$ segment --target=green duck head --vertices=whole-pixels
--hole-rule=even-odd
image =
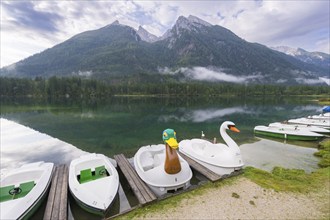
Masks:
[[[165,144],[168,144],[171,148],[176,149],[178,148],[178,143],[176,137],[176,133],[173,129],[169,129],[169,128],[165,130],[164,129],[162,137]]]

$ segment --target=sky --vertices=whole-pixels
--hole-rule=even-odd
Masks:
[[[173,26],[179,16],[185,16],[194,15],[214,25],[219,25],[229,29],[239,36],[247,41],[260,43],[269,46],[287,46],[295,48],[299,47],[309,51],[318,51],[330,54],[329,34],[330,20],[330,0],[302,0],[298,1],[290,0],[279,0],[273,1],[256,0],[188,1],[153,1],[149,0],[139,1],[132,0],[124,1],[111,1],[107,0],[99,1],[69,1],[63,0],[59,1],[27,1],[17,0],[5,1],[1,0],[1,22],[0,35],[1,43],[1,67],[6,66],[52,47],[66,40],[79,33],[100,28],[118,20],[121,24],[128,25],[137,29],[140,25],[154,35],[160,36]]]

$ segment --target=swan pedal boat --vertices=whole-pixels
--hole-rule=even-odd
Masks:
[[[258,135],[270,136],[271,137],[280,138],[288,140],[293,140],[312,141],[319,140],[319,139],[324,137],[325,136],[314,132],[313,132],[306,130],[301,130],[296,128],[280,127],[274,127],[260,126],[256,126],[254,129],[254,133]]]
[[[164,169],[165,163],[165,159],[166,155],[165,150],[167,146],[163,144],[156,145],[142,146],[137,152],[134,157],[134,166],[136,171],[140,177],[150,188],[155,194],[159,197],[167,193],[171,193],[179,190],[183,190],[187,189],[190,185],[190,180],[192,177],[192,172],[190,168],[188,163],[179,155],[178,156],[181,167],[181,171],[175,174],[170,174],[166,173]]]
[[[273,123],[270,123],[269,126],[270,127],[284,128],[291,129],[307,130],[313,132],[323,134],[329,134],[330,132],[330,130],[323,128],[315,126],[310,125],[294,124],[289,124],[277,122]]]
[[[77,202],[79,206],[89,212],[100,215],[105,215],[109,210],[117,194],[119,186],[119,178],[117,170],[107,157],[101,154],[92,153],[80,157],[71,161],[69,169],[69,187],[70,191],[74,198]]]
[[[239,132],[234,123],[229,121],[225,121],[220,127],[220,134],[223,139],[227,145],[218,143],[219,144],[214,144],[208,141],[203,139],[199,139],[183,140],[179,143],[179,151],[189,157],[193,159],[207,168],[220,175],[226,175],[238,170],[242,169],[244,165],[240,150],[238,146],[226,132],[227,129],[237,132]]]
[[[54,165],[53,163],[46,163],[41,161],[38,162],[26,164],[18,168],[11,170],[5,170],[1,171],[1,194],[0,201],[1,219],[29,219],[38,208],[46,197],[51,181],[53,173]]]

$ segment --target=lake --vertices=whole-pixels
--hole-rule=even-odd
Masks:
[[[215,136],[218,142],[222,142],[219,132],[219,127],[221,123],[227,120],[233,121],[241,133],[228,133],[240,146],[245,164],[270,171],[274,166],[282,166],[288,168],[304,169],[309,173],[317,168],[318,158],[313,156],[317,146],[318,142],[285,141],[254,136],[253,129],[256,125],[267,125],[272,122],[281,121],[320,113],[323,107],[305,97],[258,97],[248,98],[226,97],[172,97],[168,98],[154,97],[112,97],[106,100],[93,100],[77,102],[67,99],[57,101],[29,99],[1,99],[1,117],[14,121],[71,144],[84,151],[101,153],[111,157],[116,154],[123,153],[128,157],[133,157],[136,151],[142,146],[152,144],[158,144],[162,142],[162,131],[167,128],[173,128],[177,133],[178,140],[196,138],[200,137],[202,130],[207,138],[213,140]],[[71,202],[73,216],[93,218],[78,208]],[[118,209],[123,210],[135,203],[134,199],[128,199],[131,203],[126,205],[121,198]],[[44,154],[48,161],[59,162],[61,154],[52,159],[45,149]],[[127,191],[124,184],[120,194]],[[198,177],[195,182],[202,181]],[[130,198],[130,193],[125,195]]]

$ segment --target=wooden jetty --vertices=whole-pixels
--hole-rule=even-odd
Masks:
[[[53,176],[50,190],[44,215],[44,220],[53,220],[58,219],[65,220],[67,219],[68,205],[68,169],[67,165],[62,164],[56,167]]]
[[[196,161],[185,155],[179,152],[180,156],[185,160],[186,160],[191,167],[206,177],[211,181],[214,182],[221,179],[222,177],[216,173],[212,171]]]
[[[114,158],[117,162],[118,165],[128,182],[130,186],[138,200],[141,205],[143,205],[151,202],[157,199],[156,195],[152,192],[148,186],[141,180],[135,170],[123,154],[118,154],[120,155],[115,155]]]

